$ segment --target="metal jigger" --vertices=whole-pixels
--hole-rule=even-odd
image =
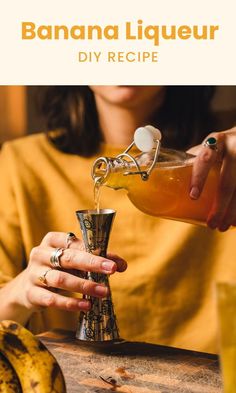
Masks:
[[[98,298],[87,295],[83,295],[83,298],[90,300],[92,306],[88,312],[81,311],[78,326],[76,333],[76,338],[80,340],[92,342],[109,342],[120,341],[119,333],[113,306],[110,289],[108,276],[105,274],[86,272],[86,279],[103,284],[109,288],[109,295],[104,298]],[[79,221],[86,249],[86,251],[95,255],[106,257],[106,252],[113,219],[116,211],[108,209],[102,209],[100,210],[85,210],[77,211],[76,214]]]

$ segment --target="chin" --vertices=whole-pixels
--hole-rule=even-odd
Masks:
[[[119,100],[122,102],[124,102],[132,100],[138,97],[143,94],[142,93],[143,87],[139,86],[125,86],[121,85],[123,86],[115,86],[111,87],[111,88],[113,91],[110,92],[113,94],[113,99]]]

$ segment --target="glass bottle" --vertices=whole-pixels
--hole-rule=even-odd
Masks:
[[[95,182],[95,190],[104,185],[112,188],[116,190],[121,189],[127,189],[127,195],[132,203],[140,210],[147,214],[154,216],[197,224],[206,225],[206,220],[212,206],[219,179],[219,163],[215,164],[210,171],[202,193],[199,199],[195,200],[191,199],[189,195],[190,189],[190,183],[193,164],[196,156],[181,151],[163,148],[161,146],[161,133],[152,126],[146,126],[136,130],[132,144],[122,153],[113,158],[109,157],[100,157],[94,163],[92,170],[92,175]],[[129,153],[134,146],[138,147],[143,152],[133,156]]]

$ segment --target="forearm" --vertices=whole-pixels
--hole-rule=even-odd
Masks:
[[[22,275],[25,273],[23,272],[16,277],[0,289],[0,305],[1,303],[0,312],[0,320],[13,320],[25,325],[29,319],[33,312],[33,309],[29,309],[21,303],[21,297],[23,289],[23,284]]]

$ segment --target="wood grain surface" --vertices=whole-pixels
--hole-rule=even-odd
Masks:
[[[59,330],[39,335],[40,339],[55,356],[62,368],[66,381],[67,393],[106,393],[110,392],[129,393],[199,393],[218,393],[222,392],[221,380],[217,356],[208,354],[143,343],[126,342],[110,345],[84,345],[74,338],[74,333]]]

